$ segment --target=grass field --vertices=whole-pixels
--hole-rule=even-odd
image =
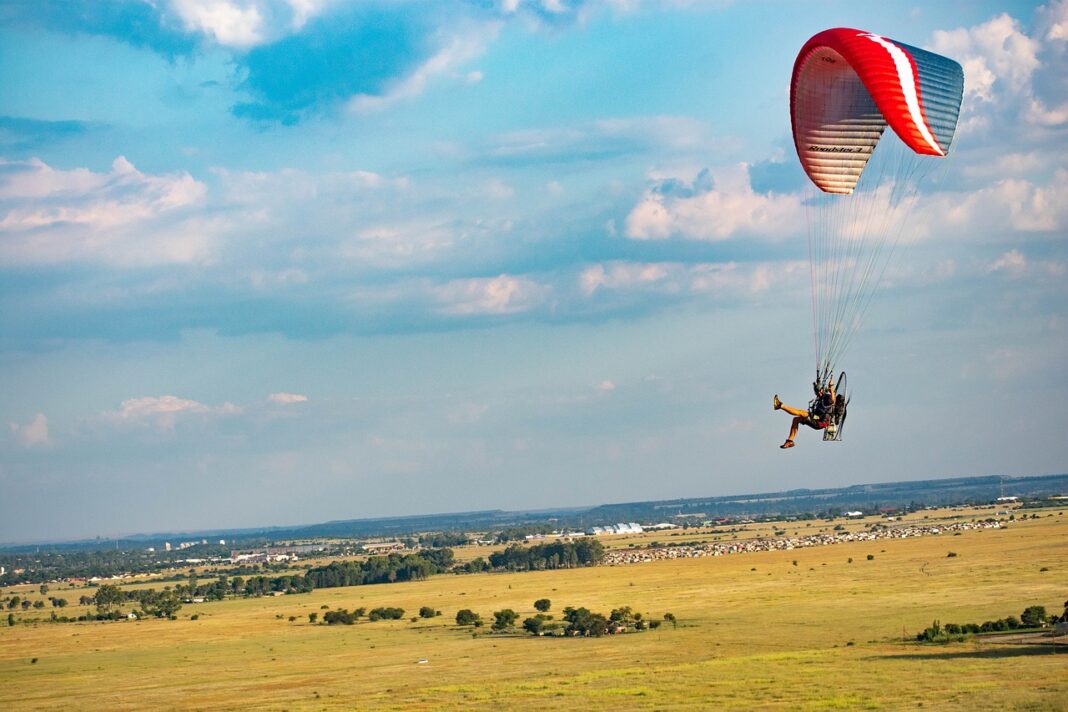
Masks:
[[[959,535],[843,544],[807,549],[563,571],[433,577],[423,582],[320,590],[309,594],[184,606],[177,620],[0,626],[0,709],[240,709],[643,709],[910,709],[914,708],[1068,710],[1068,646],[976,642],[924,647],[902,641],[939,618],[943,622],[974,622],[1014,615],[1033,603],[1059,613],[1068,594],[1068,516],[1051,509],[1001,530],[968,531]],[[679,627],[598,639],[556,639],[473,633],[453,625],[458,608],[470,608],[490,619],[493,611],[510,606],[526,618],[538,597],[551,598],[555,615],[567,604],[604,612],[625,604],[654,617],[675,613]],[[400,606],[413,615],[424,604],[443,611],[440,618],[338,626],[310,625],[306,615],[323,607]],[[785,529],[805,533],[805,523],[787,523]]]

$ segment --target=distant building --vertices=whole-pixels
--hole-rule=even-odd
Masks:
[[[860,517],[864,516],[863,511],[848,511],[844,513],[844,516],[851,517]]]
[[[632,522],[630,523],[618,523],[614,525],[598,526],[591,527],[586,533],[596,536],[604,535],[621,534],[641,533],[643,529],[641,525]]]
[[[165,542],[164,547],[167,552],[171,551],[171,546],[170,542]]]
[[[390,542],[367,543],[362,545],[365,550],[369,552],[376,552],[401,550],[405,548],[405,546],[402,542],[396,541],[388,541]]]
[[[218,544],[221,546],[225,546],[226,544],[226,543],[225,539],[219,539]]]
[[[1016,496],[1002,496],[997,498],[996,502],[1016,502],[1019,498]]]

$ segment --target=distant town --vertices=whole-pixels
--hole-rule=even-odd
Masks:
[[[738,526],[776,520],[793,521],[874,516],[891,523],[900,515],[928,507],[952,505],[1035,507],[1068,503],[1068,474],[1043,477],[1013,478],[991,477],[892,483],[835,489],[624,504],[537,512],[483,512],[344,522],[271,530],[230,530],[231,535],[162,538],[148,537],[0,547],[0,586],[65,581],[73,585],[94,585],[103,581],[145,577],[163,580],[184,577],[189,570],[208,570],[217,575],[264,575],[331,561],[410,553],[462,546],[485,547],[520,544],[530,546],[608,536],[621,537],[673,530]],[[668,556],[720,555],[728,550],[712,548],[667,550],[654,546],[633,560],[647,560]],[[759,544],[764,549],[812,545],[784,538]],[[631,561],[628,555],[614,555],[602,563],[615,564]],[[612,521],[609,517],[627,512],[635,517]]]

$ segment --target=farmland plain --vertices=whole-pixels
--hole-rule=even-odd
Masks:
[[[44,622],[0,628],[0,707],[7,709],[105,708],[110,709],[571,709],[908,709],[1068,709],[1068,646],[999,643],[988,639],[925,647],[908,640],[932,622],[980,622],[1016,614],[1035,603],[1059,614],[1068,595],[1068,517],[1054,508],[1009,523],[1008,527],[905,539],[885,539],[810,548],[555,571],[436,576],[424,581],[318,590],[308,594],[185,605],[178,619],[57,624]],[[602,638],[542,638],[457,627],[453,619],[458,609],[469,608],[492,620],[492,611],[512,607],[525,619],[538,598],[550,598],[557,618],[565,605],[605,612],[627,605],[654,619],[673,612],[679,626]],[[309,623],[308,614],[326,608],[394,606],[406,609],[406,619],[331,626]],[[992,511],[924,513],[933,520],[992,515]],[[779,526],[792,532],[806,523],[761,526],[739,536],[767,535]],[[409,620],[422,605],[442,611],[440,618]],[[650,543],[648,537],[610,542],[611,547]],[[666,534],[651,536],[671,545]]]

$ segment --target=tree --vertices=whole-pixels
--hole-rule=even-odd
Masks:
[[[21,601],[20,597],[17,595],[11,597],[8,603],[8,609],[16,609],[19,605]]]
[[[329,611],[324,615],[323,620],[329,625],[341,624],[352,625],[355,623],[355,618],[354,614],[350,613],[345,609],[337,609],[339,610]]]
[[[1021,622],[1024,627],[1037,627],[1043,625],[1047,619],[1047,613],[1044,606],[1037,605],[1031,606],[1024,610],[1020,617]]]
[[[317,612],[312,612],[308,614],[309,623],[314,624],[317,622],[318,614]]]
[[[534,617],[525,619],[522,624],[524,629],[533,635],[539,635],[545,625],[543,619]]]
[[[428,606],[424,606],[419,609],[419,616],[422,618],[431,618],[438,614],[434,608]]]
[[[116,607],[120,605],[124,599],[122,591],[117,585],[103,584],[98,588],[93,600],[97,608],[99,613],[106,614],[111,612],[112,607]]]
[[[564,618],[568,623],[567,632],[573,635],[578,634],[599,637],[607,633],[608,621],[602,614],[597,614],[584,607],[577,608],[567,607],[564,611]]]
[[[480,616],[469,609],[462,609],[457,612],[455,620],[457,625],[465,626],[468,625],[475,625],[482,620]]]
[[[167,588],[161,592],[157,592],[152,588],[140,595],[140,602],[145,613],[160,618],[169,618],[175,615],[182,605],[176,591]]]
[[[39,591],[42,596],[46,595],[49,589],[48,585],[46,584],[41,584],[39,588]]]
[[[495,620],[491,627],[494,630],[502,631],[514,627],[515,623],[518,618],[518,614],[513,609],[504,609],[493,613]]]
[[[542,598],[537,600],[533,604],[536,610],[543,613],[549,611],[551,607],[551,603],[550,599],[546,598]]]
[[[663,618],[667,621],[672,622],[673,628],[677,628],[677,620],[674,614],[669,612],[664,614]]]
[[[14,626],[15,624],[15,618],[13,613],[9,613],[7,617],[7,621],[9,626]]]

